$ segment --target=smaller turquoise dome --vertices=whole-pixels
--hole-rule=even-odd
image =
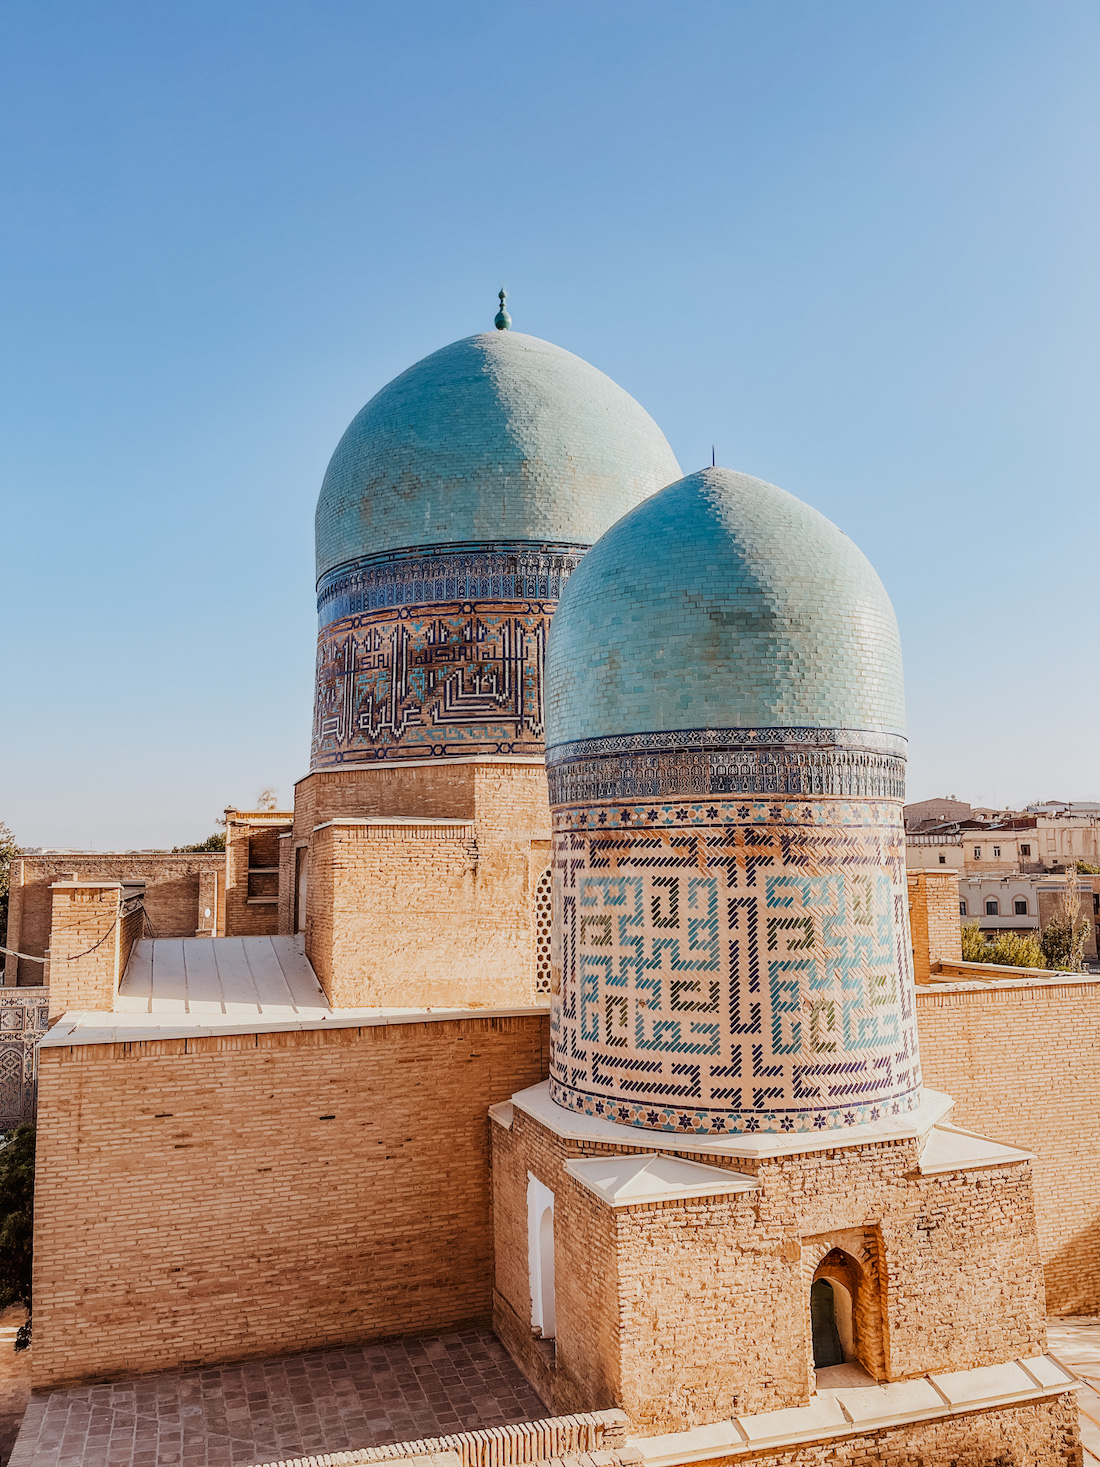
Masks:
[[[711,467],[674,482],[627,513],[603,535],[567,582],[550,631],[547,672],[546,747],[615,735],[696,729],[794,727],[841,728],[905,736],[905,722],[900,639],[892,606],[877,573],[853,542],[819,512],[780,488],[744,474]]]

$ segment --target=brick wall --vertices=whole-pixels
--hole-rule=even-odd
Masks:
[[[808,1292],[815,1268],[835,1245],[853,1253],[877,1299],[862,1318],[881,1317],[881,1338],[865,1342],[859,1358],[892,1381],[932,1371],[966,1369],[1042,1352],[1046,1347],[1043,1289],[1036,1239],[1029,1164],[921,1178],[915,1139],[754,1161],[677,1152],[690,1159],[758,1177],[760,1192],[610,1209],[563,1170],[568,1156],[607,1154],[608,1148],[560,1138],[517,1109],[510,1131],[494,1124],[494,1220],[497,1266],[496,1328],[552,1409],[586,1410],[621,1405],[644,1432],[664,1431],[807,1403],[813,1382]],[[531,1333],[525,1194],[528,1171],[555,1194],[554,1227],[557,1329],[556,1360],[551,1369]]]
[[[363,767],[311,773],[295,784],[294,837],[306,840],[314,827],[331,819],[350,816],[395,816],[469,819],[474,815],[474,763],[441,762],[432,765]]]
[[[358,771],[347,779],[321,774],[300,783],[294,835],[283,858],[281,925],[292,931],[294,871],[303,830],[308,830],[306,950],[333,1005],[490,1006],[531,1002],[535,989],[537,883],[549,863],[549,811],[543,767],[484,763],[458,766],[454,771],[462,798],[440,798],[437,769],[386,771]],[[356,808],[355,816],[329,814],[337,802]],[[461,820],[446,812],[448,806],[466,810]],[[320,813],[326,820],[308,825]]]
[[[143,917],[139,909],[123,913],[123,891],[119,883],[97,884],[61,882],[52,887],[51,959],[47,969],[50,1021],[71,1009],[112,1010],[124,962],[142,927]]]
[[[611,1154],[612,1149],[565,1143],[515,1110],[510,1130],[493,1124],[493,1213],[495,1253],[494,1329],[552,1411],[599,1410],[618,1405],[621,1395],[614,1221],[605,1207],[561,1170],[568,1156]],[[555,1194],[554,1255],[558,1347],[553,1351],[532,1334],[528,1251],[527,1180],[529,1171]],[[560,1208],[560,1195],[567,1182],[571,1188],[569,1209]]]
[[[225,867],[224,936],[253,936],[272,935],[279,931],[279,893],[280,835],[290,831],[293,817],[291,812],[242,812],[231,808],[226,810],[226,856]]]
[[[200,876],[216,872],[220,891],[224,890],[225,855],[218,852],[180,855],[127,852],[103,853],[69,853],[44,856],[21,856],[14,861],[6,945],[32,955],[44,956],[49,945],[52,910],[51,885],[75,877],[80,880],[139,881],[145,884],[143,903],[148,914],[151,935],[172,937],[193,936],[202,925],[200,909]],[[42,982],[42,965],[9,958],[4,974],[4,984],[34,985]]]
[[[907,874],[909,909],[915,982],[927,981],[933,961],[961,959],[961,923],[959,911],[958,873],[954,871],[910,870]]]
[[[549,1020],[533,1015],[42,1049],[40,1059],[35,1235],[34,1388],[341,1345],[388,1336],[443,1330],[490,1315],[492,1276],[487,1107],[546,1074]]]
[[[954,1096],[953,1123],[1035,1152],[1035,1205],[1049,1310],[1067,1314],[1100,1312],[1100,1060],[1100,981],[1084,980],[1032,986],[1007,984],[970,991],[918,990],[917,1007],[924,1083]]]

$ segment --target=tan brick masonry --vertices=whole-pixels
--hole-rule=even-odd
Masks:
[[[52,918],[50,959],[45,971],[49,987],[49,1016],[51,1021],[72,1009],[110,1010],[114,1005],[119,983],[134,942],[141,936],[145,918],[137,903],[126,904],[122,887],[116,883],[103,884],[60,882],[52,887]]]
[[[487,1107],[546,1073],[548,1033],[544,1013],[529,1016],[44,1049],[41,1053],[35,1256],[34,1388],[290,1352],[438,1330],[490,1315],[492,1281]]]
[[[752,1162],[693,1154],[687,1144],[676,1154],[757,1177],[760,1192],[611,1209],[563,1170],[567,1157],[607,1154],[607,1147],[561,1138],[516,1108],[511,1130],[493,1124],[493,1188],[497,1278],[494,1325],[543,1398],[557,1411],[622,1407],[647,1434],[807,1403],[813,1382],[808,1293],[814,1270],[833,1246],[855,1257],[872,1302],[858,1358],[879,1379],[900,1380],[932,1371],[965,1369],[1041,1353],[1046,1347],[1042,1278],[1036,1243],[1029,1164],[921,1177],[916,1140],[879,1143]],[[526,1204],[528,1172],[553,1191],[557,1342],[554,1366],[531,1333]]]
[[[1035,1207],[1049,1313],[1100,1313],[1100,981],[1088,978],[1052,983],[1041,980],[1032,985],[1025,980],[946,992],[933,987],[918,989],[917,1014],[925,1084],[954,1096],[953,1123],[1035,1152]]]
[[[296,865],[307,861],[306,951],[334,1006],[498,1006],[532,1002],[535,990],[537,884],[549,862],[549,815],[544,768],[530,764],[484,763],[459,765],[444,782],[436,769],[365,770],[312,775],[297,786],[295,828],[281,856],[284,930],[292,930]]]

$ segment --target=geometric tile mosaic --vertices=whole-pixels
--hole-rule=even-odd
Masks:
[[[895,800],[717,798],[691,801],[599,801],[554,809],[551,1095],[562,1106],[649,1129],[706,1133],[799,1132],[846,1128],[910,1110],[920,1101],[920,1083],[900,804]]]
[[[35,1121],[37,1093],[37,1043],[48,1030],[48,990],[44,987],[16,988],[0,989],[0,1132],[9,1130],[21,1123]]]

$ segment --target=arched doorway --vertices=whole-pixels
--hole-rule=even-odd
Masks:
[[[815,1370],[844,1363],[844,1355],[837,1323],[836,1299],[832,1282],[825,1278],[818,1278],[812,1284],[810,1294],[813,1357]]]
[[[833,1247],[823,1258],[814,1273],[810,1294],[814,1365],[818,1368],[858,1361],[860,1357],[857,1338],[857,1305],[861,1283],[861,1270],[855,1260],[842,1249]]]

